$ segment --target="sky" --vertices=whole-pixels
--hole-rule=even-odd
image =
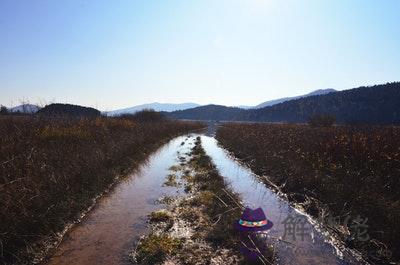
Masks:
[[[394,0],[228,0],[145,0],[70,0],[66,1],[46,0],[0,0],[0,104],[12,106],[24,101],[43,105],[55,102],[69,103],[95,107],[102,110],[112,110],[150,102],[168,102],[172,103],[195,102],[200,104],[255,105],[267,100],[304,94],[316,89],[331,88],[339,90],[400,80],[400,1]]]

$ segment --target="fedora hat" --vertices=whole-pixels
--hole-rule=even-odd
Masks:
[[[242,214],[241,218],[236,222],[235,223],[235,228],[240,231],[243,232],[254,232],[263,231],[271,229],[273,225],[272,221],[268,220],[266,217],[262,208],[253,209],[246,207]]]

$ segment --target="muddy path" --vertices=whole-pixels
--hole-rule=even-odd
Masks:
[[[188,140],[187,136],[177,137],[151,155],[147,162],[136,172],[115,186],[113,190],[98,201],[96,205],[85,217],[82,222],[69,231],[52,257],[46,263],[51,265],[70,264],[131,264],[128,258],[130,252],[135,246],[140,236],[148,232],[148,214],[166,206],[156,202],[162,196],[175,196],[184,191],[163,185],[169,173],[170,167],[179,163],[178,154],[188,152],[193,145],[194,135]],[[223,177],[229,182],[232,189],[240,194],[243,204],[253,207],[262,207],[268,218],[272,220],[275,225],[271,232],[271,243],[276,247],[276,264],[354,264],[358,263],[346,249],[340,248],[340,244],[325,236],[323,231],[314,224],[312,219],[295,209],[269,189],[246,167],[237,162],[223,149],[219,147],[215,138],[201,134],[203,147],[214,163]],[[287,218],[304,222],[301,236],[295,231],[288,231]]]

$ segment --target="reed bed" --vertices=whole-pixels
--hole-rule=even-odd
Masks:
[[[33,262],[47,248],[51,238],[57,237],[56,234],[63,230],[67,223],[77,220],[83,211],[92,205],[94,199],[115,182],[117,178],[125,175],[145,160],[148,154],[176,135],[200,128],[202,124],[162,120],[145,120],[127,116],[118,118],[102,117],[87,119],[61,118],[33,116],[0,116],[0,244],[0,264],[20,264]]]
[[[371,127],[351,126],[313,127],[305,125],[283,124],[224,124],[218,130],[216,136],[220,143],[237,157],[250,166],[253,171],[261,176],[266,176],[266,185],[270,181],[286,194],[290,201],[300,204],[309,212],[323,221],[341,234],[348,246],[358,249],[374,263],[385,264],[391,260],[400,260],[400,250],[398,242],[400,231],[398,223],[400,219],[400,142],[400,127]]]

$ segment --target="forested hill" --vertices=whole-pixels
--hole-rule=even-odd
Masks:
[[[46,106],[38,111],[37,113],[38,115],[53,116],[59,116],[80,117],[93,117],[100,116],[100,111],[96,109],[88,107],[85,107],[77,105],[67,104],[55,103]]]
[[[382,84],[368,87],[361,87],[348,90],[335,92],[324,95],[320,95],[297,99],[264,108],[247,110],[236,108],[212,105],[209,105],[191,109],[168,113],[169,117],[181,119],[233,121],[249,121],[272,122],[305,122],[312,116],[316,114],[329,114],[335,116],[338,123],[358,123],[381,124],[400,124],[400,82]]]
[[[230,120],[240,120],[243,115],[244,110],[236,107],[229,107],[218,105],[207,105],[185,110],[176,111],[168,113],[165,113],[166,116],[172,118],[179,119],[202,120],[223,120],[221,121]]]

